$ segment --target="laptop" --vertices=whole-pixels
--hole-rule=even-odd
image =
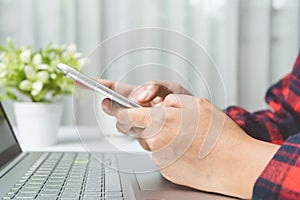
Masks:
[[[141,200],[175,199],[203,199],[207,200],[212,199],[216,200],[221,199],[233,199],[235,198],[209,193],[203,192],[174,184],[163,178],[152,162],[149,155],[127,154],[122,153],[96,152],[91,153],[79,152],[23,152],[18,142],[0,101],[0,198],[5,199],[83,199],[89,200],[92,199],[122,200],[133,199]]]

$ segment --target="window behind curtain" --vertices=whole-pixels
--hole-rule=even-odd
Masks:
[[[299,49],[299,0],[253,0],[249,1],[243,0],[166,0],[162,1],[154,0],[133,0],[129,1],[105,0],[100,1],[96,0],[42,0],[0,0],[0,43],[5,43],[6,37],[10,36],[18,45],[30,44],[36,48],[42,47],[50,41],[58,43],[76,43],[81,51],[86,55],[99,43],[107,38],[125,31],[145,27],[158,27],[176,31],[190,37],[205,48],[216,64],[222,76],[226,91],[226,99],[220,95],[219,99],[214,99],[214,103],[223,108],[228,105],[237,104],[251,110],[255,110],[266,107],[264,100],[264,95],[267,88],[285,74],[289,72]],[[162,63],[166,63],[175,67],[181,63],[169,55],[150,55],[145,51],[143,56],[134,56],[123,60],[122,66],[129,70],[134,64],[144,61],[137,59],[147,58],[151,60],[151,56]],[[96,120],[89,117],[93,113],[94,106],[79,107],[81,115],[78,120],[81,125],[96,125]],[[66,109],[64,117],[64,124],[72,124],[72,101],[71,97],[64,98]],[[101,66],[100,64],[85,72],[92,75],[98,73]],[[86,96],[87,105],[95,105],[94,97]],[[184,44],[178,43],[189,55],[194,53]],[[132,79],[141,83],[143,76],[136,74]],[[207,92],[199,88],[200,94],[206,97]],[[194,87],[200,86],[197,80],[193,80]],[[214,78],[213,74],[209,78],[212,83]],[[157,38],[163,42],[166,38]],[[189,72],[183,72],[186,76]],[[220,88],[215,88],[216,92]]]

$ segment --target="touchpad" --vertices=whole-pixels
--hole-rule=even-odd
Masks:
[[[183,188],[181,186],[174,184],[163,177],[162,176],[159,171],[157,171],[155,172],[148,173],[142,174],[135,174],[139,185],[141,190],[144,191],[150,191],[154,190],[156,191],[177,190],[177,191]]]

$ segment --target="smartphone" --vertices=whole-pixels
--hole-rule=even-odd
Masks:
[[[126,108],[138,107],[142,107],[142,106],[135,102],[123,96],[103,85],[94,80],[71,67],[65,64],[61,63],[57,64],[57,69],[63,73],[66,77],[73,79],[92,90],[93,90],[103,95]]]

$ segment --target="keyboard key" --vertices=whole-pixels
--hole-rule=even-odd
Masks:
[[[89,198],[93,197],[94,199],[99,198],[105,196],[101,193],[84,193],[83,198],[84,196],[84,200],[85,198]]]
[[[121,187],[120,183],[119,176],[117,173],[107,173],[105,177],[105,192],[110,191],[121,191]]]
[[[29,200],[33,200],[35,198],[31,197],[15,197],[15,199]]]
[[[26,185],[22,187],[22,190],[32,190],[41,189],[42,185],[39,185],[29,186]]]
[[[55,179],[51,179],[51,178],[47,181],[46,185],[47,184],[53,185],[54,183],[54,185],[61,184],[66,180]]]
[[[85,190],[84,195],[93,196],[94,195],[95,196],[99,196],[100,195],[101,197],[102,193],[103,192],[91,191],[86,191]]]
[[[23,192],[27,192],[38,193],[40,191],[41,187],[24,187],[24,189],[23,187],[21,191]]]
[[[47,177],[33,177],[29,180],[36,181],[43,181],[43,182],[47,180]]]
[[[49,198],[56,199],[57,198],[57,194],[49,194],[45,193],[41,193],[40,192],[39,197],[42,197],[42,199],[45,198]]]
[[[123,197],[105,197],[105,200],[123,200]]]
[[[14,194],[6,194],[3,198],[3,200],[6,199],[4,200],[8,199],[11,199],[16,195]]]
[[[43,189],[44,190],[48,190],[48,189],[52,190],[56,190],[61,188],[53,185],[45,185]]]
[[[53,189],[49,189],[45,188],[47,189],[42,189],[42,192],[45,193],[55,194],[59,194],[60,190],[60,188]]]
[[[26,183],[25,186],[28,187],[37,187],[43,185],[43,182],[39,183],[34,182],[32,183]]]
[[[48,196],[50,197],[44,196],[39,196],[35,199],[38,200],[55,200],[56,198],[57,197]]]
[[[72,197],[74,199],[80,199],[77,197],[80,197],[80,193],[63,193],[62,192],[61,197],[70,198]]]
[[[24,185],[29,185],[27,184],[31,185],[29,184],[34,185],[44,185],[42,184],[46,181],[40,180],[31,180],[27,181],[28,182]]]
[[[123,196],[122,192],[105,192],[105,197],[122,197]]]
[[[12,196],[13,196],[18,192],[16,191],[9,191],[7,194],[7,195]]]
[[[38,192],[32,191],[25,191],[21,190],[18,194],[26,194],[30,195],[28,194],[34,195]]]
[[[103,191],[101,187],[86,187],[85,191],[88,192],[99,192]]]
[[[12,187],[9,192],[15,192],[19,191],[21,187]]]
[[[24,183],[28,180],[21,179],[17,182],[20,183]]]
[[[12,197],[6,196],[5,196],[1,199],[4,200],[8,200],[12,199]]]
[[[31,198],[32,199],[37,195],[34,193],[20,193],[22,192],[18,193],[15,197],[15,198],[20,199],[24,199],[27,198],[25,199]]]
[[[3,199],[10,199],[14,197],[21,199],[41,199],[45,200],[50,199],[78,199],[82,198],[87,200],[92,199],[104,199],[119,200],[123,199],[119,175],[117,171],[117,163],[114,155],[105,155],[105,160],[103,155],[98,155],[99,161],[87,153],[53,153],[51,154],[44,154],[44,158],[35,163],[14,186],[10,191]]]
[[[67,194],[75,195],[79,195],[81,191],[82,190],[76,190],[72,189],[74,190],[69,189],[67,190],[65,190],[61,193],[64,195],[69,195]]]

